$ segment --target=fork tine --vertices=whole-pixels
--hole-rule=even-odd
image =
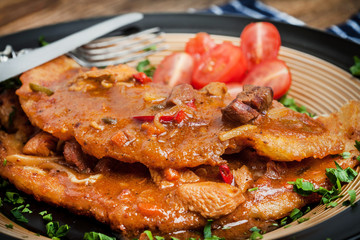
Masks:
[[[80,57],[73,53],[67,53],[71,57],[81,65],[87,67],[93,67],[91,66],[98,67],[103,67],[111,65],[121,64],[131,62],[151,55],[160,51],[162,51],[168,49],[168,46],[164,45],[166,46],[161,46],[156,49],[157,50],[153,50],[142,52],[138,52],[131,55],[127,55],[126,57],[115,58],[111,59],[106,59],[102,61],[89,61],[79,58]]]
[[[102,55],[101,53],[94,55],[83,54],[85,60],[89,61],[93,61],[106,60],[106,59],[120,57],[125,55],[134,53],[142,51],[153,46],[155,46],[165,41],[161,39],[144,45],[138,45],[128,49],[126,49],[119,51],[112,51],[108,53],[104,52]]]
[[[167,46],[161,44],[165,41],[163,37],[163,32],[160,32],[160,28],[157,27],[149,29],[130,35],[98,39],[81,47],[67,54],[81,65],[88,67],[94,66],[97,67],[102,67],[110,65],[121,64],[129,62],[143,58],[168,48]],[[156,49],[151,49],[152,45],[156,47]]]
[[[140,36],[153,33],[160,31],[160,29],[159,27],[155,27],[153,28],[141,31],[137,33],[126,36],[124,36],[120,38],[119,37],[109,41],[104,41],[103,39],[99,39],[95,40],[92,42],[85,45],[84,44],[84,48],[99,48],[122,42],[123,41],[129,40],[137,37]]]
[[[120,51],[124,49],[129,49],[130,47],[142,44],[145,46],[144,43],[147,44],[147,43],[151,44],[151,42],[154,42],[154,44],[157,44],[158,39],[161,39],[162,35],[162,33],[158,33],[160,34],[153,35],[149,35],[142,37],[144,38],[134,39],[130,41],[122,42],[121,43],[123,44],[116,43],[118,44],[110,44],[101,48],[97,48],[93,49],[82,47],[78,50],[84,54],[89,55],[103,54],[110,53],[116,51]]]

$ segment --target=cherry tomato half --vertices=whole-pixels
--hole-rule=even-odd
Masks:
[[[267,86],[272,88],[274,93],[274,99],[278,99],[286,93],[290,87],[291,83],[291,76],[290,71],[286,64],[282,61],[277,59],[272,59],[274,60],[269,60],[257,65],[250,71],[241,84],[248,84],[260,86]]]
[[[186,53],[180,52],[178,53],[174,53],[164,58],[157,68],[154,74],[153,78],[153,82],[159,82],[164,83],[172,87],[179,84],[184,83],[191,83],[192,75],[194,67],[194,61],[191,55]]]
[[[248,69],[251,70],[255,65],[267,60],[273,59],[277,58],[281,43],[280,35],[277,29],[273,24],[266,22],[258,22],[256,23],[252,23],[246,26],[240,36],[241,42],[241,48],[245,56],[248,65]]]
[[[204,32],[201,32],[196,34],[194,38],[190,38],[186,44],[185,48],[185,52],[188,53],[193,56],[196,65],[198,64],[201,58],[205,55],[210,52],[210,50],[216,46],[216,44],[209,34]]]
[[[245,59],[240,48],[236,46],[229,42],[225,42],[216,46],[207,54],[202,58],[200,63],[195,69],[193,75],[191,85],[192,83],[193,87],[199,89],[211,82],[222,82],[226,83],[234,81],[240,81],[244,74],[246,70],[246,64]]]

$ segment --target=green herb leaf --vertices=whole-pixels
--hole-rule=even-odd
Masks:
[[[60,226],[59,222],[57,221],[53,221],[55,222],[50,222],[46,224],[46,227],[47,235],[53,239],[59,239],[67,234],[70,229],[70,228],[67,224],[63,225]]]
[[[205,226],[203,232],[204,232],[204,236],[205,240],[207,238],[211,238],[212,234],[211,231],[211,227],[213,220],[208,220],[206,225]]]
[[[258,190],[258,187],[253,188],[249,189],[248,188],[248,192],[250,192]]]
[[[7,162],[7,159],[5,158],[4,157],[2,165],[5,166],[6,166]]]
[[[348,183],[355,179],[356,175],[357,177],[357,172],[351,168],[343,169],[342,170],[341,166],[336,162],[335,161],[336,169],[332,168],[327,168],[326,171],[326,175],[329,179],[334,185],[338,185],[337,180],[338,180],[341,182]],[[341,187],[340,185],[340,189],[341,191]]]
[[[144,232],[147,236],[149,240],[153,240],[153,236],[151,231],[147,230],[144,231]]]
[[[284,94],[279,100],[279,102],[283,104],[284,106],[293,110],[297,112],[304,113],[311,117],[314,117],[315,115],[315,114],[308,112],[305,106],[299,106],[296,104],[294,99],[287,97],[287,94]]]
[[[23,215],[18,207],[17,207],[13,209],[12,208],[11,212],[13,216],[14,216],[17,221],[21,222],[28,223],[28,219],[23,216],[25,215]]]
[[[13,192],[7,191],[5,194],[5,198],[4,200],[13,204],[21,204],[25,202],[24,198],[20,196],[17,192]]]
[[[280,226],[283,226],[287,224],[287,221],[288,217],[284,217],[284,218],[280,220]]]
[[[43,86],[33,83],[29,83],[29,85],[30,89],[34,92],[40,92],[44,93],[48,96],[50,96],[54,94],[55,93],[51,90]]]
[[[311,218],[308,217],[306,218],[301,218],[297,220],[298,223],[302,223],[309,220]]]
[[[293,188],[294,191],[303,196],[308,196],[313,193],[315,192],[315,188],[313,184],[310,182],[304,181],[304,180],[300,178],[301,179],[296,179],[296,181],[294,182],[288,182],[288,184],[290,184],[294,185]]]
[[[344,203],[343,201],[343,206],[354,206],[355,204],[356,197],[356,193],[355,190],[349,190],[348,193],[350,197],[350,199],[345,201]]]
[[[291,221],[294,221],[302,217],[303,215],[303,213],[297,208],[296,208],[290,213],[289,217],[293,220]]]
[[[249,231],[253,232],[252,233],[250,237],[251,240],[255,240],[264,238],[263,237],[261,233],[260,235],[260,229],[255,226],[255,227],[250,228]]]
[[[45,46],[49,44],[47,41],[46,42],[44,36],[40,36],[38,39],[40,46]]]
[[[149,60],[147,58],[146,60],[139,62],[136,68],[137,71],[139,72],[143,72],[149,77],[153,77],[153,75],[156,69],[155,67],[151,65]]]
[[[144,49],[144,51],[153,51],[157,49],[157,46],[156,45],[153,45],[149,46],[150,47]]]
[[[342,156],[343,159],[347,159],[351,157],[351,153],[349,152],[344,152],[339,155]]]
[[[111,237],[101,233],[95,232],[86,232],[84,235],[83,239],[86,240],[116,240],[116,238],[115,237]]]
[[[360,58],[356,56],[354,56],[354,65],[350,67],[350,71],[352,75],[356,76],[360,76]]]
[[[9,223],[11,224],[5,224],[5,227],[9,229],[13,229],[14,225],[13,227],[13,224]]]

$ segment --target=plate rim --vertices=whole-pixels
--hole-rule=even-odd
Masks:
[[[353,57],[354,53],[360,53],[360,45],[327,32],[305,26],[296,26],[285,23],[264,19],[255,19],[247,17],[234,15],[217,15],[205,13],[149,13],[144,15],[144,20],[129,26],[142,29],[154,24],[159,25],[164,32],[174,33],[176,32],[181,33],[185,30],[192,30],[185,33],[194,33],[204,30],[212,34],[231,36],[240,36],[241,31],[245,25],[251,22],[267,21],[272,23],[278,28],[282,38],[282,45],[294,49],[304,52],[324,60],[348,72],[350,67],[353,63]],[[287,236],[282,239],[309,239],[309,240],[329,237],[328,234],[324,235],[324,229],[333,234],[332,239],[344,239],[359,235],[360,230],[356,231],[356,222],[360,221],[360,207],[355,208],[348,208],[333,217],[305,230]],[[0,36],[0,49],[15,39],[21,39],[13,46],[17,49],[24,47],[24,42],[27,36],[31,35],[31,40],[28,46],[33,48],[37,43],[37,38],[41,36],[39,33],[43,32],[46,40],[46,35],[50,36],[49,40],[53,41],[65,36],[70,33],[99,22],[117,15],[111,16],[95,17],[63,22],[25,30],[7,35]],[[197,20],[196,28],[188,29],[189,23],[193,22]],[[0,237],[11,237],[11,239],[17,239],[10,235],[7,235],[0,232]],[[231,24],[225,28],[218,29],[217,25]],[[311,41],[302,41],[307,38],[311,37]],[[234,24],[238,26],[238,30],[233,29]],[[66,31],[54,31],[63,29],[67,27]],[[346,236],[343,234],[346,229]]]

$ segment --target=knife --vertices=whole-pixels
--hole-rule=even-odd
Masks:
[[[44,46],[31,51],[23,55],[18,56],[0,64],[0,82],[16,76],[21,73],[47,62],[57,57],[67,53],[95,39],[121,27],[138,21],[143,18],[143,14],[139,13],[131,13],[129,14],[121,15],[102,22],[80,31],[72,34],[66,37]]]

